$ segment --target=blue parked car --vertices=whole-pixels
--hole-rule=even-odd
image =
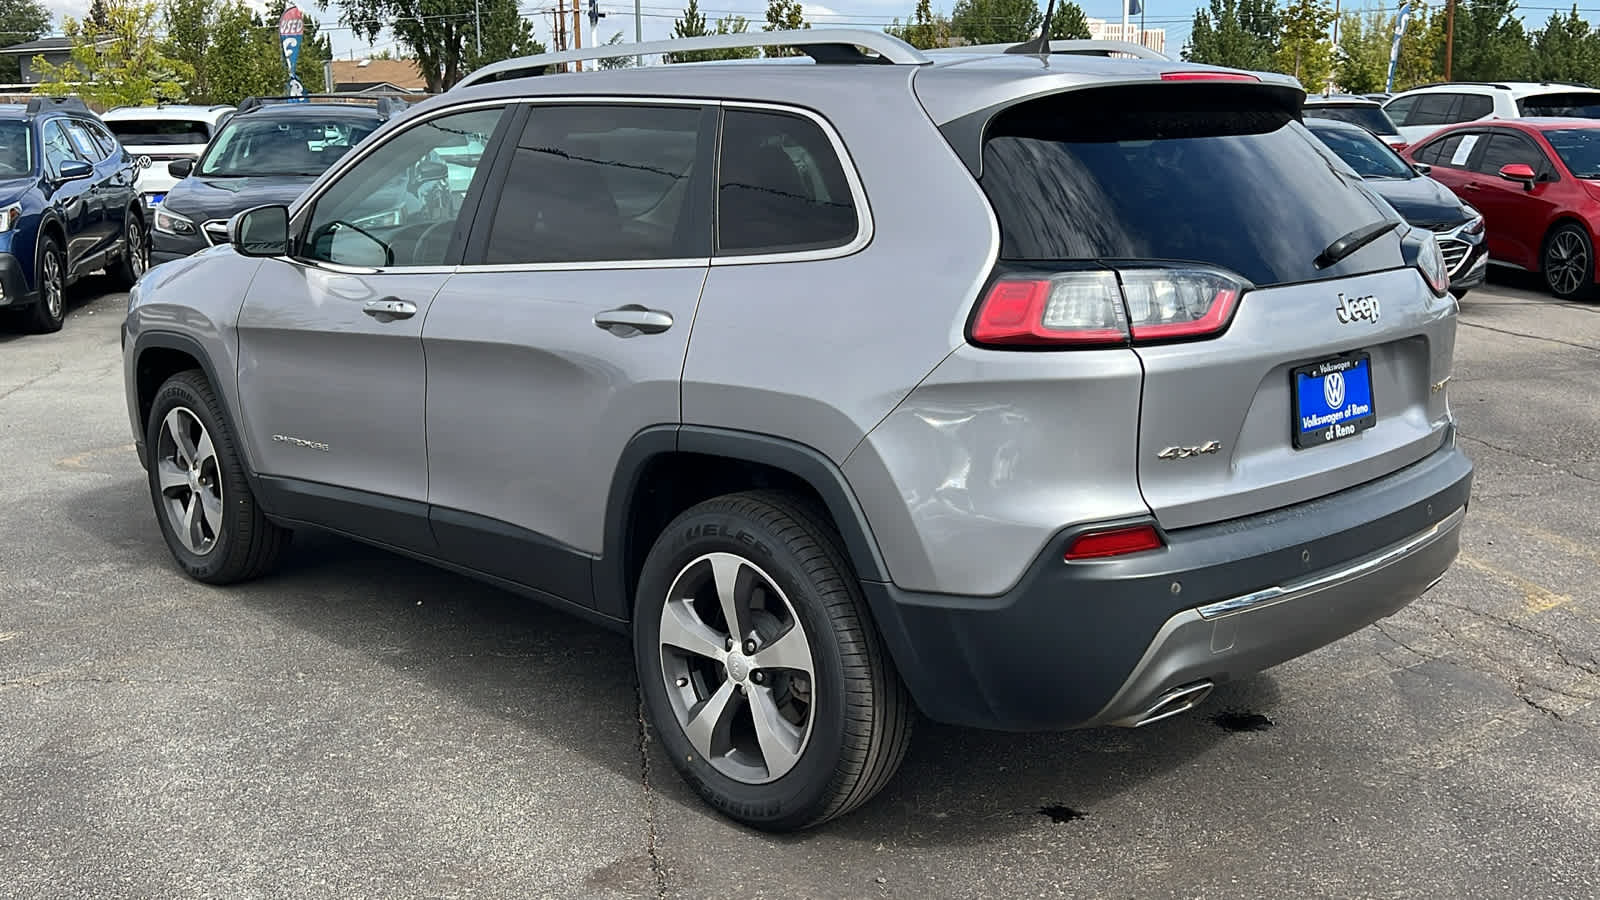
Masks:
[[[59,330],[65,315],[64,290],[81,276],[103,268],[120,287],[130,287],[148,267],[147,230],[136,184],[140,166],[88,107],[75,98],[40,98],[23,105],[0,105],[0,311],[14,311],[28,330],[41,333]]]

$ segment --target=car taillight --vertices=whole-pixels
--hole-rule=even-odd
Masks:
[[[1426,237],[1418,255],[1417,266],[1428,285],[1435,295],[1443,297],[1449,288],[1449,273],[1436,237],[1430,233]]]
[[[1163,546],[1162,538],[1152,525],[1137,525],[1083,533],[1074,538],[1063,553],[1063,558],[1068,561],[1111,557],[1157,549]]]
[[[1260,82],[1259,77],[1247,73],[1239,72],[1198,70],[1162,72],[1160,79],[1166,81],[1219,81],[1242,82]]]
[[[1095,269],[1045,274],[1006,273],[994,281],[978,309],[970,333],[975,344],[997,346],[1087,347],[1205,337],[1225,330],[1248,284],[1235,276],[1215,270],[1196,268],[1128,268],[1116,270]]]

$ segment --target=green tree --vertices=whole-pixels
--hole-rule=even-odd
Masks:
[[[93,0],[87,12],[87,20],[103,32],[111,29],[111,19],[107,0]]]
[[[1091,36],[1086,15],[1081,6],[1074,2],[1064,2],[1057,5],[1052,15],[1050,40],[1089,39]]]
[[[1324,0],[1292,0],[1281,14],[1280,44],[1277,55],[1277,69],[1296,77],[1308,92],[1323,92],[1328,85],[1333,63],[1333,50],[1328,30],[1337,15],[1331,5]]]
[[[1579,15],[1575,4],[1567,14],[1552,12],[1544,27],[1532,33],[1532,77],[1541,81],[1592,83],[1600,73],[1600,33],[1596,33]]]
[[[1392,39],[1391,26],[1392,18],[1380,10],[1373,10],[1364,14],[1355,12],[1345,13],[1340,21],[1338,46],[1335,51],[1334,79],[1338,87],[1350,93],[1369,93],[1383,91]]]
[[[1033,37],[1041,25],[1042,14],[1035,0],[957,0],[951,15],[951,29],[955,35],[970,44],[1020,43]]]
[[[73,46],[68,61],[54,65],[37,56],[33,66],[42,76],[38,92],[57,95],[75,94],[91,104],[106,108],[122,105],[144,105],[158,101],[180,101],[186,96],[186,84],[193,79],[193,70],[185,63],[167,56],[150,36],[157,31],[158,11],[155,3],[132,0],[105,0],[103,13],[108,24],[103,28],[88,20],[65,19],[63,31]]]
[[[1196,10],[1189,43],[1182,51],[1183,58],[1189,61],[1252,70],[1271,70],[1278,47],[1281,20],[1274,0],[1209,0],[1209,8]]]
[[[1452,73],[1453,79],[1470,81],[1505,80],[1522,80],[1528,77],[1533,67],[1532,48],[1519,16],[1515,0],[1460,0],[1456,7]],[[1441,70],[1443,46],[1436,50]]]
[[[51,30],[52,14],[39,0],[0,0],[0,36],[5,45],[22,43],[37,39]],[[20,59],[15,56],[0,57],[0,83],[17,83],[20,79]]]
[[[532,22],[519,15],[517,0],[340,0],[341,22],[372,44],[385,30],[413,56],[430,92],[447,90],[473,69],[494,61],[537,52],[540,45],[532,39]],[[319,7],[326,10],[329,0],[317,0]],[[481,55],[475,51],[480,35],[483,51]],[[481,35],[475,28],[481,16]]]
[[[740,34],[748,31],[749,21],[742,16],[731,15],[720,18],[708,29],[705,17],[699,10],[697,0],[690,0],[682,18],[674,21],[673,38],[700,37],[715,34]],[[759,54],[758,48],[742,47],[718,50],[681,52],[664,55],[667,63],[680,63],[753,58]]]
[[[802,3],[798,0],[769,0],[766,15],[766,23],[763,27],[763,31],[784,31],[809,29],[810,25],[804,18]],[[799,56],[799,51],[791,47],[769,47],[764,51],[767,57]]]
[[[884,29],[889,33],[920,49],[926,49],[950,46],[951,22],[944,14],[932,12],[930,0],[918,0],[916,7],[910,20],[902,26],[897,18],[891,27]]]
[[[617,56],[598,60],[598,67],[604,70],[631,68],[637,64],[636,58],[632,56]],[[604,43],[608,47],[622,44],[624,40],[623,32],[619,31]]]

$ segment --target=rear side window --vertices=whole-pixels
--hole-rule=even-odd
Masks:
[[[1358,125],[1378,135],[1390,136],[1398,134],[1395,124],[1383,110],[1377,106],[1354,105],[1350,106],[1307,106],[1304,111],[1304,117],[1336,120]]]
[[[744,255],[829,249],[850,244],[858,234],[859,222],[848,180],[830,141],[814,121],[798,115],[775,112],[728,109],[723,121],[717,197],[718,247],[719,255]]]
[[[488,232],[484,263],[495,264],[655,260],[710,256],[709,180],[695,179],[701,148],[703,114],[701,108],[610,105],[535,106],[520,138]]]
[[[1453,111],[1461,95],[1440,93],[1422,95],[1406,120],[1406,125],[1438,125],[1449,124],[1455,121],[1452,117]]]
[[[1019,261],[1119,260],[1182,260],[1223,267],[1259,285],[1293,283],[1403,265],[1399,241],[1390,234],[1327,269],[1317,269],[1313,262],[1335,239],[1387,216],[1356,175],[1338,166],[1298,121],[1298,107],[1265,90],[1231,85],[1115,88],[1070,92],[1019,104],[994,117],[984,146],[981,184],[999,217],[1003,258]]]
[[[103,126],[95,122],[85,122],[85,126],[104,151],[107,156],[120,155],[121,148],[116,140]]]
[[[197,120],[122,120],[106,122],[108,126],[125,146],[158,146],[203,145],[210,141],[211,131],[206,122]]]
[[[1563,92],[1533,95],[1517,100],[1517,107],[1523,116],[1532,117],[1561,117],[1600,118],[1600,92]]]
[[[1428,165],[1445,166],[1451,166],[1451,161],[1462,143],[1465,136],[1460,134],[1454,134],[1430,142],[1415,152],[1414,157],[1417,161]],[[1457,163],[1456,168],[1464,167]]]
[[[1492,98],[1484,95],[1461,95],[1459,105],[1453,109],[1451,122],[1461,122],[1472,121],[1489,116],[1493,111],[1494,106]]]
[[[93,138],[83,124],[70,120],[65,123],[65,129],[72,144],[78,153],[80,159],[90,162],[98,162],[106,158],[107,154]]]

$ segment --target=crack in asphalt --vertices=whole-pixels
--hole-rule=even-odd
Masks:
[[[658,851],[658,812],[655,794],[651,784],[648,751],[648,728],[642,694],[636,681],[635,692],[637,700],[638,748],[640,756],[641,778],[645,801],[647,836],[647,852],[655,885],[655,897],[659,900],[667,898],[667,883],[666,870]]]
[[[1600,479],[1565,468],[1561,464],[1547,460],[1519,450],[1503,446],[1487,440],[1468,434],[1462,434],[1458,432],[1458,437],[1464,440],[1471,441],[1509,455],[1555,469],[1559,473],[1568,475],[1592,483],[1600,484]]]
[[[0,394],[0,401],[7,399],[13,395],[37,383],[58,373],[62,370],[64,363],[57,362],[51,369],[24,381],[20,384]]]
[[[1534,340],[1549,342],[1600,353],[1600,346],[1587,344],[1539,335],[1535,335],[1458,319],[1458,324],[1504,334]]]

